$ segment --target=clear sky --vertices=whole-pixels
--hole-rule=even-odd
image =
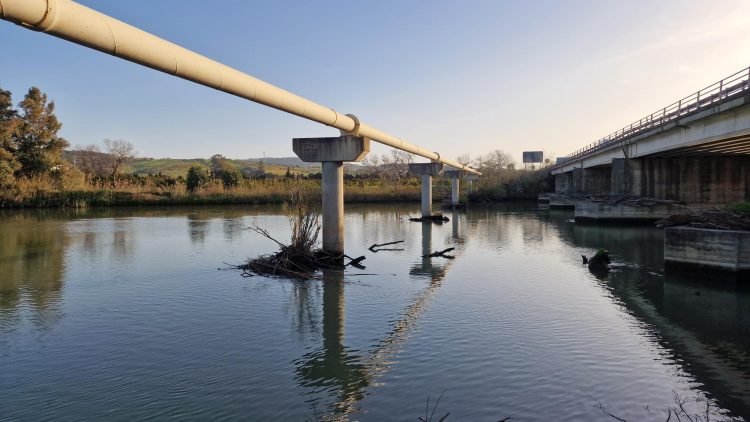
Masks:
[[[564,155],[726,76],[750,65],[750,0],[509,1],[375,0],[370,1],[116,0],[80,0],[88,6],[343,113],[353,113],[371,125],[446,156],[475,155],[498,149],[511,153],[518,162],[523,150],[544,150],[548,155]],[[337,136],[336,130],[133,64],[56,38],[0,21],[0,88],[11,90],[17,103],[30,86],[38,86],[54,100],[63,125],[62,134],[73,145],[97,144],[104,138],[122,138],[134,143],[142,156],[179,158],[208,157],[218,152],[229,157],[290,156],[292,137]],[[385,153],[387,148],[379,145],[374,152]]]

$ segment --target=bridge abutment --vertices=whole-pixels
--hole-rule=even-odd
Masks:
[[[422,190],[421,195],[421,209],[422,217],[432,217],[432,176],[439,176],[443,170],[443,163],[432,162],[430,163],[413,163],[409,164],[409,173],[421,176],[421,186]]]
[[[333,256],[342,256],[344,252],[344,197],[343,162],[361,161],[370,150],[370,140],[366,138],[348,135],[337,137],[315,138],[293,138],[293,149],[296,155],[304,162],[321,162],[322,166],[322,250]]]

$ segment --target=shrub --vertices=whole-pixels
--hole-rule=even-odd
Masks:
[[[224,187],[226,189],[239,186],[243,179],[242,173],[236,169],[232,169],[228,170],[224,170],[221,175],[221,179]]]
[[[189,193],[193,193],[199,188],[207,184],[210,178],[207,170],[197,167],[193,166],[189,168],[186,178],[186,187]]]

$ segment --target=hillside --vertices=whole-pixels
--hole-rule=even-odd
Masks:
[[[175,177],[180,176],[185,176],[188,170],[191,166],[195,166],[205,168],[209,168],[210,163],[209,159],[202,158],[188,159],[154,158],[138,158],[129,164],[125,170],[126,173],[145,174],[162,174]],[[316,165],[306,167],[273,163],[269,163],[269,160],[286,160],[283,158],[279,159],[267,158],[264,165],[266,173],[281,175],[285,174],[288,167],[294,174],[305,174],[320,171],[320,166],[315,163],[303,163]],[[227,159],[233,164],[242,171],[247,174],[251,174],[259,171],[261,166],[260,161]],[[280,161],[285,162],[293,163],[290,161]]]

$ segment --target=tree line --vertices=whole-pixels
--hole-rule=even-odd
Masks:
[[[15,108],[11,92],[0,88],[0,185],[6,190],[11,189],[17,185],[19,179],[46,176],[59,179],[68,176],[79,176],[79,171],[90,184],[94,179],[107,180],[114,187],[117,182],[117,176],[122,170],[124,165],[135,156],[135,148],[131,143],[120,139],[104,139],[103,149],[96,145],[81,147],[69,152],[67,161],[64,156],[66,148],[70,146],[69,142],[59,135],[62,124],[55,114],[55,105],[38,87],[31,87]]]

